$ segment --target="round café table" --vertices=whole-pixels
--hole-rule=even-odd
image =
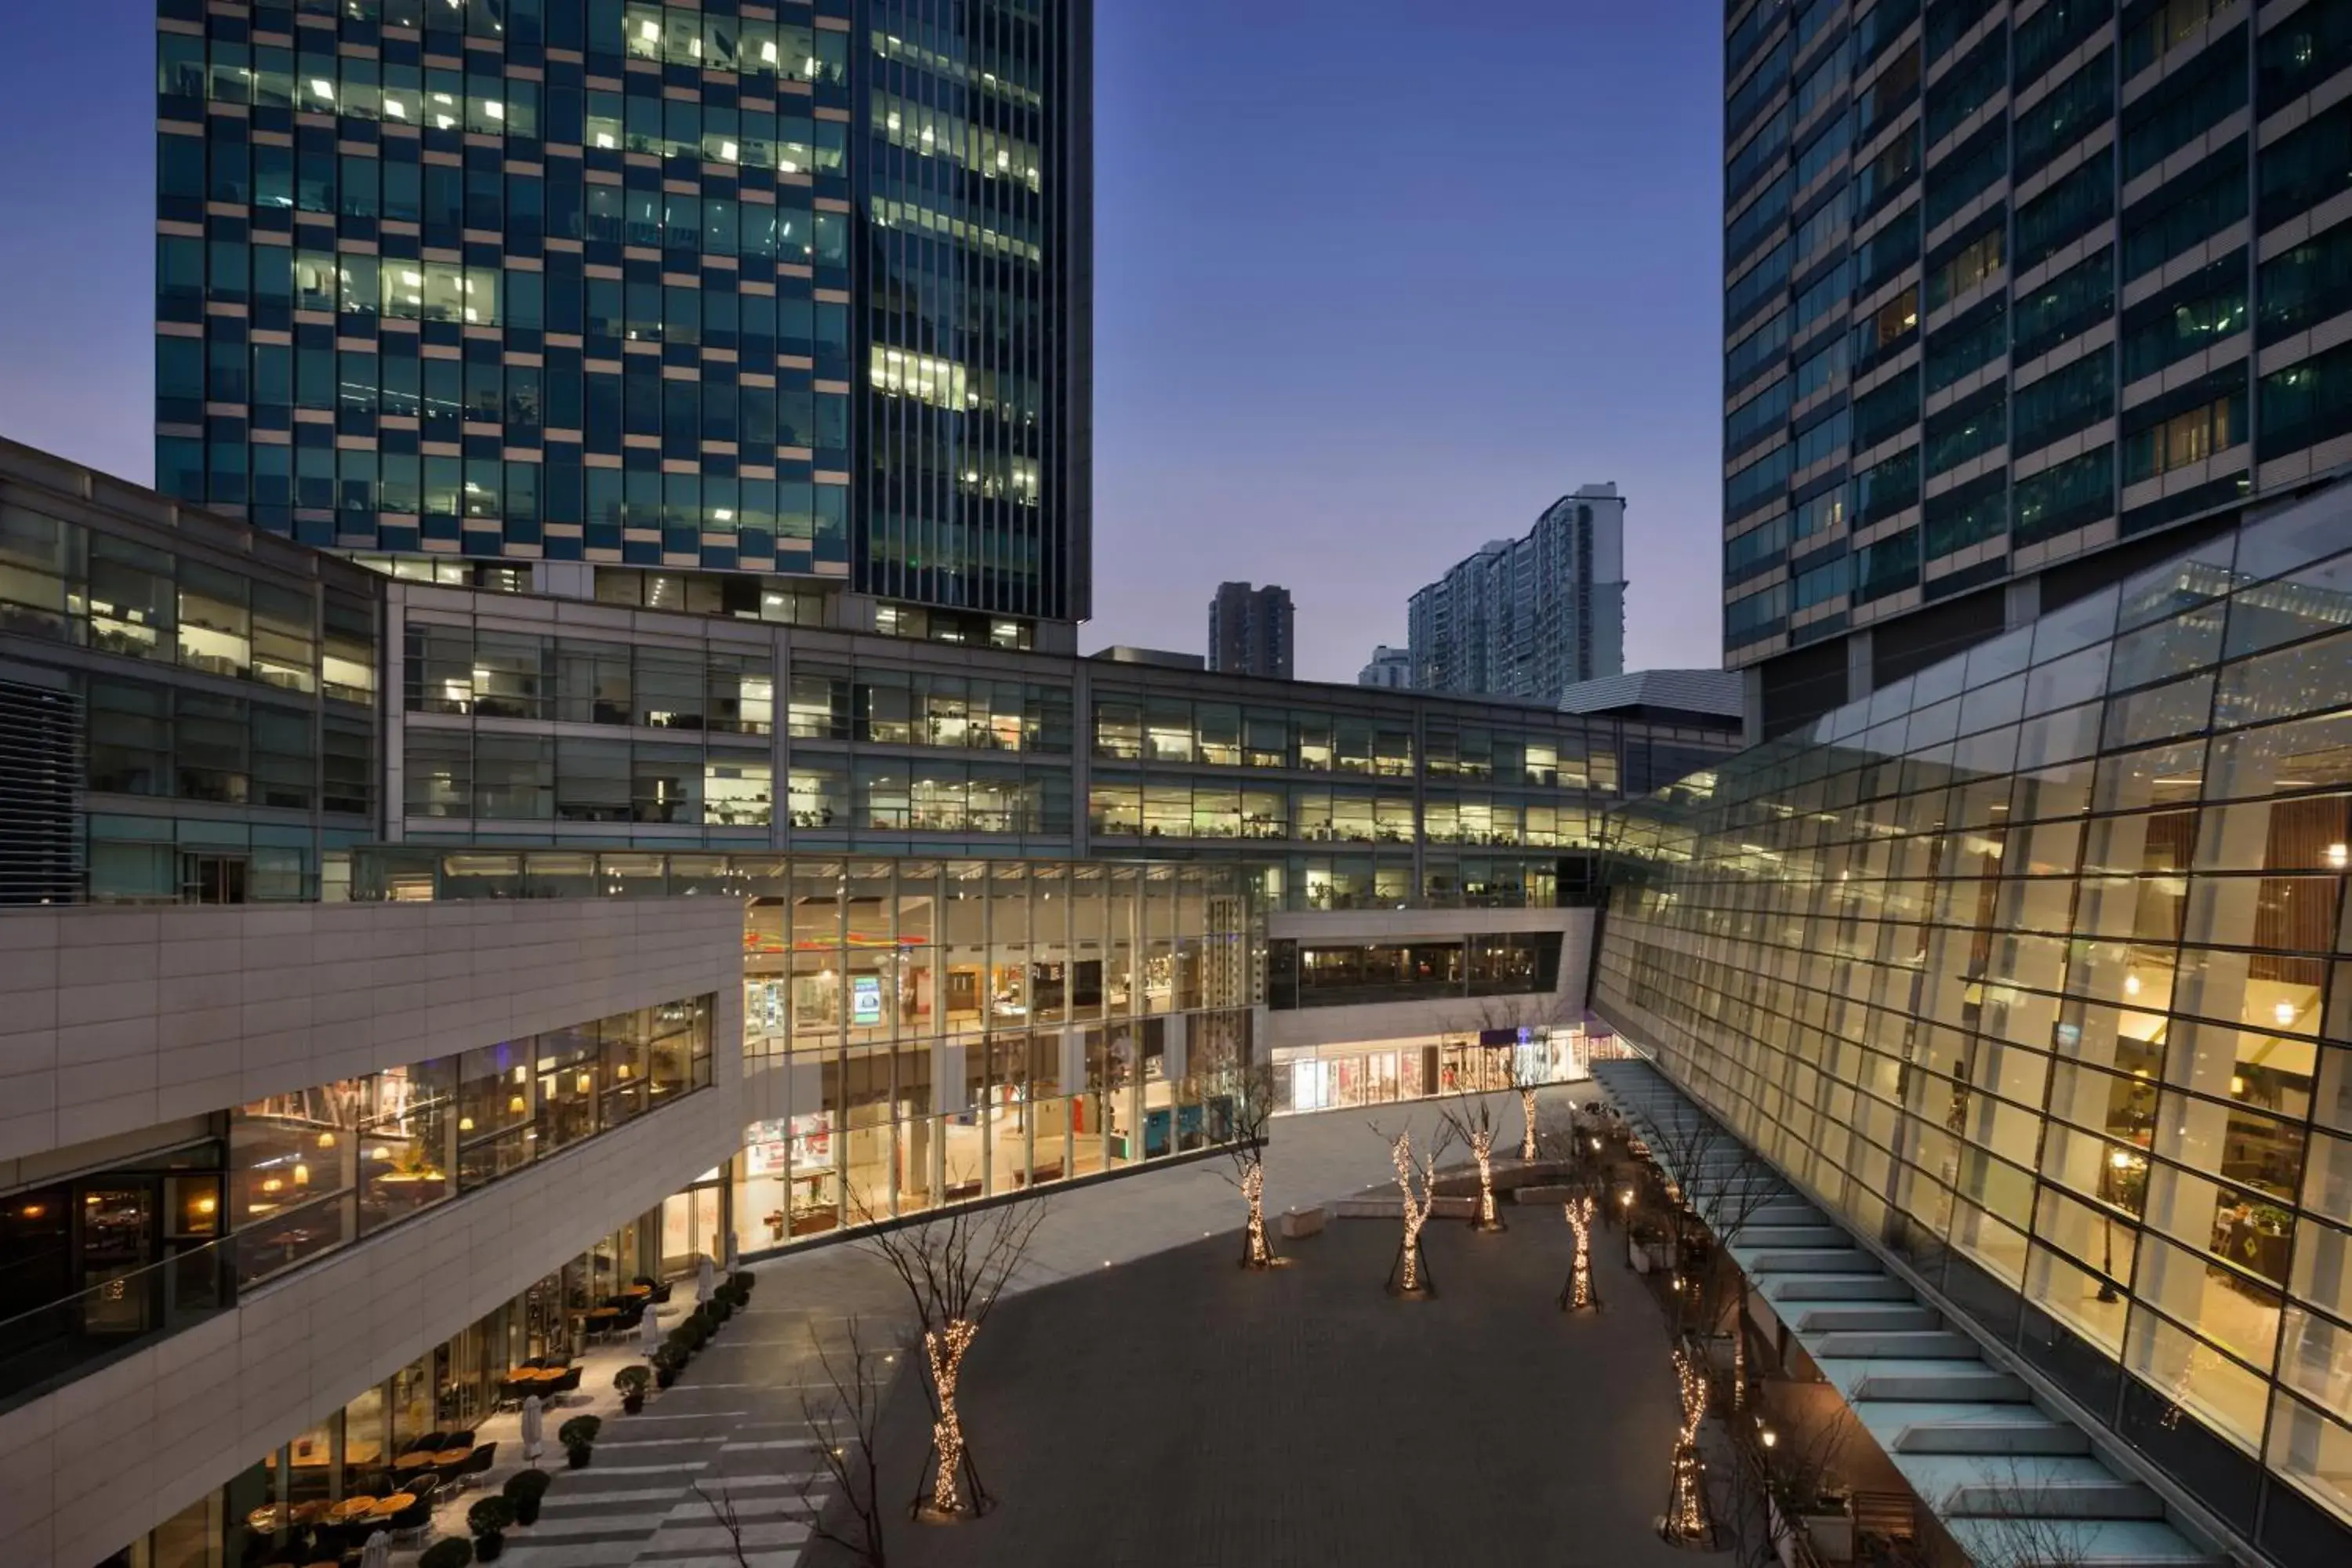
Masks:
[[[411,1452],[395,1457],[391,1466],[395,1471],[409,1472],[431,1468],[439,1462],[436,1455],[428,1452]]]
[[[415,1494],[404,1491],[379,1500],[371,1512],[373,1517],[389,1517],[414,1504],[417,1500]]]
[[[373,1510],[378,1500],[372,1496],[360,1495],[348,1497],[332,1506],[328,1511],[326,1517],[329,1522],[340,1524],[352,1522],[366,1516]]]

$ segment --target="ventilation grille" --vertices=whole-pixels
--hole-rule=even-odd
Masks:
[[[83,717],[80,699],[69,692],[0,679],[0,907],[79,902],[82,896],[83,882],[76,797],[82,774]]]

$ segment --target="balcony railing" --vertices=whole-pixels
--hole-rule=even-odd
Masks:
[[[117,1359],[236,1306],[236,1277],[232,1250],[225,1239],[181,1248],[161,1261],[119,1273],[53,1301],[0,1320],[0,1411],[24,1404]]]

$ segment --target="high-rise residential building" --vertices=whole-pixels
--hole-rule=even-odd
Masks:
[[[1574,683],[1621,673],[1623,668],[1623,500],[1611,484],[1586,485],[1549,507],[1523,538],[1490,542],[1412,596],[1408,606],[1411,685],[1424,689],[1514,696],[1551,702]]]
[[[1375,647],[1372,658],[1359,672],[1358,685],[1390,689],[1409,689],[1412,685],[1412,658],[1409,649],[1380,645]]]
[[[743,9],[633,0],[367,0],[344,5],[160,0],[156,474],[164,493],[408,574],[650,605],[688,573],[711,609],[965,641],[1034,642],[1034,624],[1083,619],[1090,597],[1091,0],[988,0],[947,9],[909,0],[824,0]]]
[[[1612,1087],[1687,1123],[1686,1099],[1780,1171],[1779,1195],[1745,1210],[1730,1248],[1776,1316],[1761,1338],[1794,1338],[1972,1563],[2008,1563],[2002,1520],[2040,1519],[2028,1561],[2329,1567],[2352,1551],[2352,965],[2344,962],[2352,799],[2344,671],[2352,668],[2352,485],[2339,482],[1904,677],[1611,817],[1616,862],[1594,979],[1595,1006],[1672,1081],[1668,1097],[1632,1069]],[[2007,1469],[1983,1489],[1954,1480],[1968,1453]],[[1738,1161],[1727,1139],[1703,1163],[1721,1171]]]
[[[2117,578],[2352,459],[2352,351],[2343,343],[2352,230],[2338,198],[2352,155],[2352,110],[2343,99],[2352,32],[2343,5],[2252,5],[2211,0],[2053,0],[2036,6],[1971,0],[1733,0],[1726,6],[1725,489],[1726,664],[1750,671],[1760,732],[1774,734]]]
[[[1294,609],[1288,589],[1272,584],[1257,588],[1247,583],[1231,582],[1221,584],[1209,607],[1207,668],[1213,671],[1287,679],[1294,676]]]

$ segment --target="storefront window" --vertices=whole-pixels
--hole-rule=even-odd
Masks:
[[[537,1142],[541,1152],[551,1152],[592,1135],[596,1131],[597,1089],[602,1047],[594,1025],[581,1028],[557,1031],[536,1037],[536,1064],[539,1081]]]
[[[525,1164],[531,1156],[533,1078],[530,1044],[526,1040],[479,1048],[465,1053],[461,1066],[458,1132],[460,1184],[468,1191]]]
[[[456,1060],[444,1058],[379,1073],[367,1079],[359,1130],[360,1229],[365,1234],[453,1195],[449,1140],[453,1131],[449,1111],[456,1093]]]

